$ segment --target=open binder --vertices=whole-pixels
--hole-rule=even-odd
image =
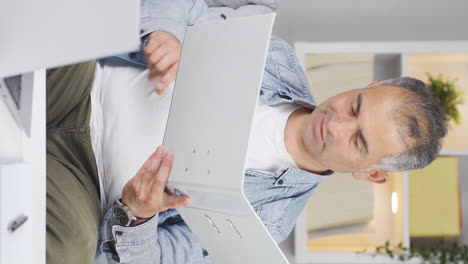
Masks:
[[[212,257],[215,263],[230,264],[256,264],[261,263],[278,264],[289,263],[251,206],[244,193],[243,189],[245,162],[255,108],[262,80],[272,27],[275,14],[267,14],[196,25],[187,27],[184,43],[163,144],[177,154],[167,188],[172,193],[176,195],[188,194],[192,199],[192,204],[178,210],[185,221],[196,235]]]

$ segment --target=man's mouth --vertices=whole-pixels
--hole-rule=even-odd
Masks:
[[[318,121],[315,126],[314,130],[316,138],[318,138],[322,143],[323,141],[323,126],[325,118],[324,116],[323,118]]]

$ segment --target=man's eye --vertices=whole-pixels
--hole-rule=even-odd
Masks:
[[[356,116],[356,112],[353,106],[353,104],[351,104],[350,107],[350,112],[352,116]]]
[[[354,140],[355,148],[360,151],[361,149],[359,148],[362,147],[362,143],[363,142],[360,142],[360,139],[359,132],[354,135]],[[361,143],[361,146],[360,147],[360,143]]]

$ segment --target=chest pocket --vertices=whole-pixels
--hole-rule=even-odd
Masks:
[[[304,207],[308,199],[317,185],[291,186],[282,184],[282,178],[286,170],[282,174],[264,173],[246,173],[244,183],[244,189],[247,197],[265,226],[277,243],[283,241],[292,230],[297,218]]]
[[[313,97],[304,72],[300,66],[294,51],[288,43],[276,37],[272,36],[270,42],[269,50],[267,56],[264,75],[262,82],[262,91],[260,94],[260,99],[263,103],[272,105],[290,102],[294,100],[294,102],[308,107],[316,102]]]
[[[308,189],[302,188],[298,188],[295,193],[296,194],[286,197],[279,197],[268,202],[262,203],[255,207],[255,210],[267,229],[273,237],[276,242],[279,243],[283,241],[289,235],[292,230],[299,215],[305,206],[306,203],[316,186],[316,185]],[[292,188],[291,186],[286,188]]]

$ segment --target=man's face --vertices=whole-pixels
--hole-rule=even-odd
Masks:
[[[339,172],[353,172],[367,168],[379,161],[385,155],[400,153],[405,149],[398,133],[398,126],[393,117],[393,113],[401,100],[407,93],[401,88],[390,86],[383,86],[375,88],[367,88],[351,90],[332,97],[320,104],[307,118],[302,129],[302,138],[307,149],[315,160],[324,167]]]

